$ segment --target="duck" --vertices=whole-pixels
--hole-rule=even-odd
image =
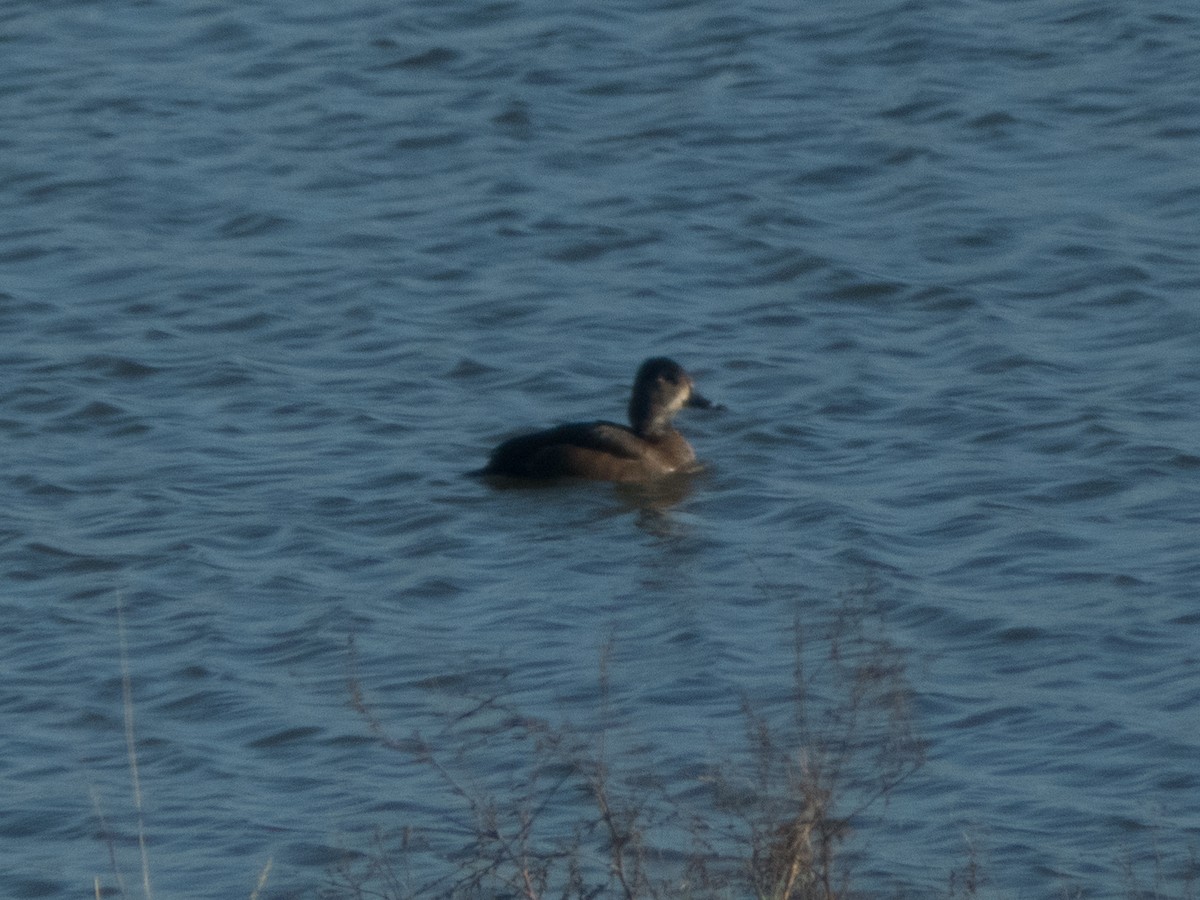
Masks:
[[[641,482],[699,469],[693,448],[673,426],[674,416],[684,408],[712,409],[715,405],[696,391],[692,377],[678,363],[664,356],[646,359],[637,370],[628,407],[629,426],[607,421],[569,423],[506,440],[492,451],[487,465],[476,474],[543,480],[569,478],[617,482]]]

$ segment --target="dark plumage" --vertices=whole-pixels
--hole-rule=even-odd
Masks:
[[[713,405],[694,390],[692,379],[682,367],[668,358],[657,357],[646,360],[637,371],[628,410],[631,427],[605,421],[566,424],[508,440],[496,447],[481,474],[536,478],[572,477],[625,482],[640,481],[696,468],[694,451],[672,424],[675,414],[685,406],[708,408]]]

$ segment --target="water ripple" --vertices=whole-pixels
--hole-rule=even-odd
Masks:
[[[679,797],[703,798],[696,777],[740,747],[742,695],[775,712],[789,704],[794,623],[817,629],[842,593],[870,583],[897,641],[921,652],[912,667],[933,758],[918,786],[889,806],[903,828],[863,828],[868,870],[887,891],[935,891],[964,829],[981,831],[990,882],[1033,896],[1063,882],[1097,894],[1117,883],[1117,852],[1149,829],[1194,836],[1196,553],[1197,263],[1194,66],[1200,34],[1195,13],[1167,0],[1129,8],[1104,0],[991,8],[896,0],[866,11],[767,6],[717,11],[689,1],[575,9],[523,4],[290,6],[277,17],[253,6],[16,9],[6,20],[0,221],[3,476],[4,657],[12,663],[0,705],[19,720],[1,754],[15,792],[0,822],[18,865],[0,894],[65,897],[109,867],[88,797],[100,793],[122,858],[136,839],[128,788],[115,605],[122,603],[159,890],[245,895],[268,856],[280,895],[303,895],[341,858],[330,833],[360,851],[374,826],[427,825],[433,840],[458,847],[435,781],[380,744],[349,699],[354,678],[396,739],[444,738],[446,716],[488,697],[586,726],[605,702],[639,760]],[[621,419],[636,363],[661,352],[678,356],[725,411],[679,418],[708,471],[668,490],[492,490],[464,477],[502,436],[564,420]],[[481,778],[512,772],[521,749],[485,739]]]

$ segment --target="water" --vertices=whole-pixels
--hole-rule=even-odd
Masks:
[[[10,4],[0,16],[0,365],[2,615],[0,894],[73,898],[113,884],[106,831],[135,896],[137,821],[124,742],[117,604],[123,605],[152,877],[157,896],[248,896],[269,859],[268,897],[311,896],[346,849],[365,849],[372,829],[460,819],[426,772],[380,745],[349,701],[351,672],[392,734],[432,734],[471,697],[496,691],[530,714],[584,724],[596,716],[600,649],[612,640],[611,702],[647,770],[675,774],[677,792],[741,742],[743,693],[771,713],[787,701],[792,615],[823,622],[841,594],[870,584],[894,641],[907,648],[930,760],[872,830],[861,869],[876,885],[933,891],[974,844],[995,897],[1121,896],[1123,863],[1160,852],[1169,871],[1200,838],[1200,561],[1196,539],[1200,505],[1200,189],[1200,12],[1186,2],[908,2],[854,4],[340,4]],[[678,358],[726,412],[688,414],[681,424],[710,469],[673,498],[588,486],[553,491],[496,491],[460,475],[520,427],[621,414],[636,363],[659,352]],[[490,748],[500,770],[525,751]]]

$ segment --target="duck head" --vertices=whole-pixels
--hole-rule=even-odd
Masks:
[[[669,429],[673,418],[684,406],[709,409],[714,405],[695,390],[693,379],[679,364],[665,357],[656,357],[645,360],[639,368],[636,375],[629,405],[629,418],[633,430],[640,435],[651,436]]]

